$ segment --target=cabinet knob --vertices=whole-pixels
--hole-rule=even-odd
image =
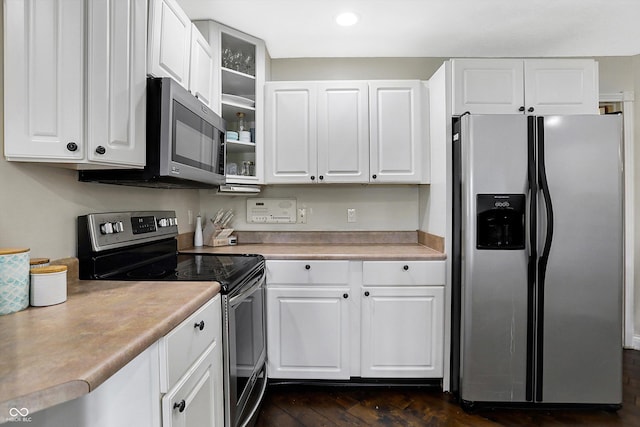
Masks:
[[[529,107],[527,111],[529,112],[533,112],[534,111],[534,107]]]
[[[199,329],[201,332],[204,329],[205,325],[204,321],[202,319],[199,323],[195,323],[194,326],[194,328]]]
[[[372,179],[377,179],[377,175],[375,174],[373,174],[372,177]]]
[[[180,413],[184,412],[186,405],[186,403],[184,399],[179,402],[174,404],[173,408],[176,409],[176,408],[178,409]]]
[[[315,176],[311,176],[310,178],[313,182],[315,180]]]
[[[323,180],[324,179],[323,175],[320,175],[319,178],[319,180]]]
[[[310,270],[311,266],[307,264],[306,266],[305,264],[305,269],[308,270]]]
[[[346,293],[344,295],[343,293],[343,298],[346,299],[350,296]]]
[[[370,294],[370,292],[369,291],[365,291],[364,294],[364,296],[368,297]]]
[[[403,268],[403,270],[407,271],[408,269],[409,271],[409,266],[408,265],[404,265]]]
[[[66,146],[67,150],[73,152],[77,151],[78,147],[78,145],[74,142],[69,142]]]
[[[523,112],[525,111],[525,107],[523,106],[521,106],[518,110],[518,111]]]
[[[105,147],[101,146],[97,146],[95,152],[98,154],[102,155],[106,153],[106,151]]]

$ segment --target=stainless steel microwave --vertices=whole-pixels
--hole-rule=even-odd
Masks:
[[[225,121],[171,78],[150,78],[147,82],[146,163],[144,169],[85,170],[79,172],[79,180],[84,181],[94,181],[106,183],[149,187],[172,188],[210,188],[225,184],[224,167],[224,145],[226,126]]]

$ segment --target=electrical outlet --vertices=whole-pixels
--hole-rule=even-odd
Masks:
[[[192,210],[188,210],[188,224],[191,225],[193,224],[193,212]]]
[[[348,208],[347,211],[347,222],[350,223],[355,223],[357,220],[356,213],[356,209],[354,208]]]
[[[306,208],[298,208],[297,211],[297,223],[304,224],[308,223],[307,222],[307,212]]]

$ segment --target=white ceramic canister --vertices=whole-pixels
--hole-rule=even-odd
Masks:
[[[30,268],[40,268],[42,267],[49,266],[50,262],[50,258],[30,258]]]
[[[0,315],[13,313],[24,309],[29,306],[29,257],[30,252],[28,248],[11,248],[9,249],[0,249]]]
[[[30,304],[33,306],[48,306],[63,303],[67,298],[67,266],[61,265],[51,265],[46,267],[32,268],[30,272],[30,288]]]

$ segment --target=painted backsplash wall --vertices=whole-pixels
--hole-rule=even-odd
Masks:
[[[246,218],[247,196],[220,196],[211,191],[201,190],[200,212],[208,219],[220,209],[234,209],[235,216],[231,226],[239,230],[310,231],[396,231],[417,230],[419,226],[419,207],[418,186],[414,185],[281,185],[264,187],[260,195],[253,197],[284,199],[295,199],[298,208],[307,208],[307,224],[263,224],[247,223]],[[356,208],[356,223],[347,223],[347,208]]]

